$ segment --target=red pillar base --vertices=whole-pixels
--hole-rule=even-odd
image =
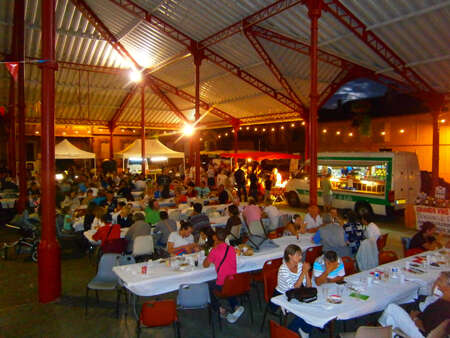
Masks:
[[[50,241],[41,240],[38,250],[38,266],[39,270],[38,274],[39,290],[39,303],[48,303],[57,300],[61,294],[61,270],[60,257],[61,253],[59,243],[55,241],[49,242]]]

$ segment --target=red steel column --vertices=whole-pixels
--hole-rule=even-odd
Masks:
[[[25,63],[19,63],[18,74],[18,140],[19,162],[19,192],[18,209],[20,213],[24,210],[27,199],[27,182],[26,159],[25,128],[25,99],[24,76],[24,71]],[[16,56],[19,61],[24,61],[24,28],[25,6],[24,0],[15,0],[14,15],[14,24],[15,22],[14,31],[16,40]]]
[[[238,152],[238,136],[239,126],[234,126],[234,153],[237,154]]]
[[[195,121],[197,122],[200,118],[200,67],[202,59],[200,52],[197,49],[194,54],[195,74]],[[200,183],[200,141],[199,143],[200,134],[197,129],[192,136],[192,141],[194,142],[195,164],[195,184],[198,186]]]
[[[146,157],[145,140],[145,86],[144,82],[141,86],[141,148],[142,168],[142,173],[145,174],[145,161]]]
[[[43,0],[41,8],[42,14],[42,59],[49,60],[42,65],[42,73],[41,98],[42,102],[41,121],[41,145],[42,155],[41,188],[42,196],[41,201],[42,221],[41,240],[39,244],[38,254],[39,282],[39,302],[44,303],[53,301],[60,297],[61,293],[61,281],[60,248],[56,239],[55,210],[55,136],[54,132],[55,112],[55,77],[54,72],[58,69],[55,60],[55,0]]]
[[[9,95],[9,105],[8,109],[9,121],[9,129],[8,152],[8,166],[12,176],[15,180],[16,176],[16,130],[15,107],[15,82],[12,75],[10,80]]]
[[[439,109],[433,109],[432,114],[433,122],[433,126],[432,149],[432,187],[433,187],[432,191],[434,192],[436,187],[439,185],[439,149],[440,145],[439,126]]]
[[[311,21],[310,26],[311,30],[310,57],[310,74],[311,78],[310,97],[309,126],[310,154],[310,204],[317,204],[317,158],[318,140],[317,136],[318,130],[318,101],[319,97],[318,90],[318,20],[321,14],[321,0],[310,0],[308,6],[308,14]]]
[[[310,157],[310,136],[310,132],[309,128],[310,124],[306,121],[304,121],[305,123],[305,150],[304,159],[305,161],[309,159]],[[308,113],[309,115],[309,112]]]

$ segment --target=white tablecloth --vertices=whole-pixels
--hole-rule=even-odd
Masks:
[[[124,283],[125,287],[138,296],[152,296],[167,293],[177,290],[179,286],[184,283],[199,283],[216,279],[217,275],[213,266],[207,269],[201,267],[201,262],[199,262],[199,267],[195,268],[191,271],[187,272],[174,271],[174,269],[158,262],[153,262],[150,270],[150,274],[145,275],[141,274],[141,268],[144,263],[124,266],[117,266],[112,269]],[[252,256],[237,256],[237,269],[238,273],[257,270],[261,269],[265,262],[268,260],[282,257],[286,246],[293,243],[299,245],[303,250],[316,245],[312,243],[312,235],[303,235],[299,241],[293,236],[284,237],[273,240],[279,247],[261,252],[257,252]]]
[[[92,238],[94,234],[95,234],[97,230],[96,230],[90,229],[92,230],[88,230],[83,233],[86,239],[88,239],[89,242],[94,245],[100,245],[101,243],[101,241],[96,241]],[[121,238],[124,238],[129,229],[130,228],[121,228]]]
[[[384,310],[390,303],[403,304],[412,302],[417,298],[419,293],[426,295],[429,294],[432,285],[441,271],[445,271],[449,268],[437,268],[429,267],[424,274],[415,274],[403,271],[406,261],[413,261],[412,257],[403,259],[383,265],[370,271],[386,269],[390,270],[394,267],[398,267],[405,276],[405,282],[401,283],[400,278],[391,278],[387,281],[375,281],[371,286],[367,286],[366,280],[371,271],[363,272],[346,277],[345,279],[348,284],[340,287],[344,289],[343,302],[340,304],[330,304],[324,298],[323,287],[328,288],[328,295],[334,294],[337,290],[337,283],[325,284],[318,287],[318,300],[311,303],[302,303],[295,300],[288,302],[286,296],[282,295],[272,298],[273,303],[302,318],[311,325],[322,328],[330,321],[334,319],[345,320],[360,317],[372,313]],[[352,291],[348,289],[347,285],[353,285],[358,287],[363,286],[362,294],[367,295],[371,298],[365,301],[348,296]]]

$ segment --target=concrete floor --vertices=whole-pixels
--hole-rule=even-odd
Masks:
[[[119,319],[115,317],[115,292],[100,292],[100,303],[96,303],[94,293],[92,294],[88,316],[84,316],[84,305],[85,287],[96,272],[96,266],[86,256],[75,258],[66,253],[62,261],[62,296],[59,301],[44,305],[37,303],[37,266],[25,255],[15,257],[12,253],[8,260],[0,259],[0,337],[136,337],[136,322],[131,312],[127,315],[123,303]],[[250,326],[248,306],[238,322],[232,325],[225,322],[222,331],[218,330],[216,318],[216,337],[270,337],[267,324],[262,334],[258,333],[263,313],[258,304],[256,290],[252,290],[251,300],[253,305],[255,322]],[[199,338],[212,336],[206,311],[197,310],[180,312],[181,336]],[[410,236],[415,232],[410,229],[406,229],[402,226],[403,220],[400,215],[392,219],[379,218],[377,222],[384,233],[389,233],[386,250],[394,250],[401,258],[402,254],[400,236]],[[165,328],[143,330],[142,337],[173,337],[173,331],[171,327]],[[346,322],[347,331],[359,325],[375,322],[377,314],[353,321]],[[9,241],[17,237],[16,233],[0,226],[0,247],[2,241]],[[312,337],[328,337],[328,331],[313,330]],[[336,323],[336,333],[343,329],[343,323]],[[175,298],[177,294],[173,293],[158,298]]]

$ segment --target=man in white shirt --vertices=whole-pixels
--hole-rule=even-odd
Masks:
[[[312,205],[308,208],[308,212],[306,215],[304,219],[304,223],[306,224],[306,231],[312,233],[316,232],[318,229],[323,223],[321,216],[319,214],[319,209],[316,205]]]
[[[194,238],[192,234],[193,228],[192,224],[189,222],[183,222],[182,220],[181,224],[180,229],[177,231],[170,233],[167,243],[167,251],[172,255],[176,255],[182,253],[190,253],[198,251],[198,247],[194,242]]]
[[[265,202],[265,206],[263,210],[264,214],[270,219],[271,226],[271,230],[276,229],[279,225],[279,217],[281,216],[281,212],[273,205],[272,204],[272,200],[270,199],[266,199]]]

